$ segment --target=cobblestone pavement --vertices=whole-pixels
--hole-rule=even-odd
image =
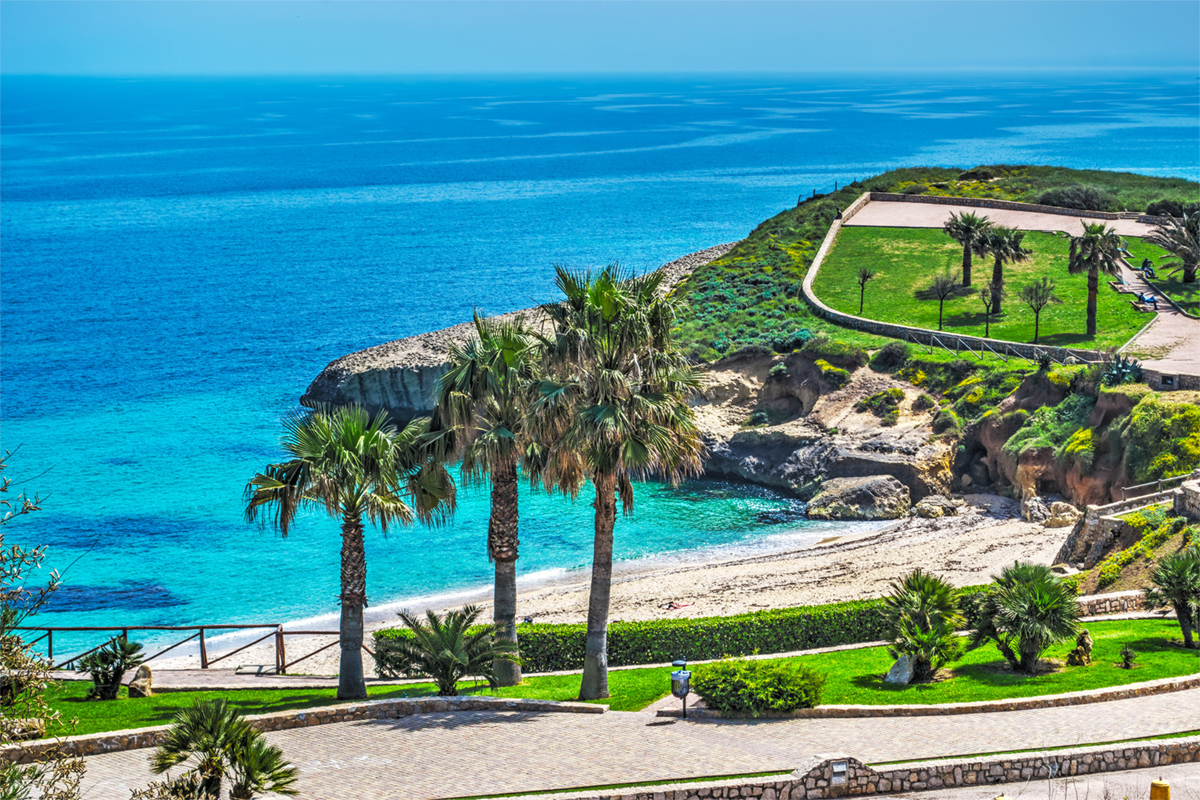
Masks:
[[[1085,706],[942,717],[764,721],[673,721],[641,713],[611,712],[601,715],[471,712],[421,715],[398,720],[353,722],[267,733],[300,768],[302,796],[315,800],[444,798],[793,769],[808,754],[838,751],[872,762],[1094,743],[1192,730],[1200,726],[1200,689]],[[127,800],[130,788],[144,785],[151,777],[147,765],[149,749],[89,757],[85,797],[91,800]]]
[[[951,213],[969,211],[986,216],[996,224],[1036,231],[1063,231],[1073,235],[1082,234],[1084,223],[1103,222],[1123,236],[1144,236],[1152,229],[1151,225],[1134,220],[1108,220],[1038,212],[889,201],[872,201],[866,205],[847,222],[847,226],[939,228],[949,219]]]

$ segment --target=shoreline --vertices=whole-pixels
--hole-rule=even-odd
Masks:
[[[1020,519],[1018,502],[995,495],[966,495],[967,507],[957,516],[932,519],[909,517],[875,527],[817,540],[809,544],[773,552],[700,562],[659,563],[640,570],[628,566],[613,578],[610,621],[633,621],[677,617],[721,616],[767,609],[848,601],[884,595],[890,583],[918,566],[936,572],[958,587],[985,583],[1002,567],[1018,559],[1051,564],[1064,535],[1061,529],[1050,529]],[[517,618],[531,617],[538,623],[583,623],[586,619],[589,571],[583,569],[564,574],[559,581],[518,589]],[[337,674],[337,648],[330,648],[297,666],[292,674]],[[273,646],[256,645],[243,651],[229,666],[273,664]],[[332,636],[295,638],[287,644],[291,659],[312,652],[334,640]],[[397,618],[382,605],[364,627],[368,646],[373,631],[394,626]],[[198,656],[179,656],[156,662],[158,669],[197,669]],[[485,619],[490,619],[491,585],[475,592]],[[449,601],[434,610],[459,606],[470,593],[437,596]],[[364,662],[368,676],[375,674],[369,657]],[[669,611],[668,603],[682,607]]]

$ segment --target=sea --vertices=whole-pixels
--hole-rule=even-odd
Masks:
[[[1200,179],[1200,99],[1196,76],[1183,73],[990,73],[967,74],[386,78],[120,79],[3,77],[0,83],[0,447],[7,451],[11,490],[40,495],[40,510],[4,526],[6,544],[46,545],[45,569],[58,569],[64,583],[37,619],[44,626],[332,622],[338,606],[339,523],[319,512],[305,513],[287,538],[244,520],[243,488],[254,473],[278,458],[281,421],[325,364],[348,352],[467,320],[474,309],[492,315],[554,299],[552,264],[586,267],[618,262],[642,271],[708,246],[741,239],[760,222],[812,193],[901,166],[1034,163]],[[792,549],[857,529],[853,524],[808,522],[797,499],[752,485],[705,478],[679,486],[639,485],[634,513],[617,521],[617,568],[629,570]],[[493,572],[485,550],[488,492],[464,486],[452,522],[367,533],[368,595],[377,614],[482,596]],[[592,538],[590,501],[522,491],[520,585],[587,576]]]

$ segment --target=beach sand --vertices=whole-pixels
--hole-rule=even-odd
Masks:
[[[995,495],[966,495],[967,506],[957,516],[933,519],[910,517],[878,530],[833,539],[803,549],[711,563],[659,564],[649,570],[624,574],[613,580],[610,620],[642,620],[675,617],[701,617],[877,597],[887,592],[889,583],[918,567],[937,573],[958,586],[986,583],[994,572],[1018,559],[1050,565],[1066,535],[1066,529],[1050,529],[1020,520],[1018,502]],[[538,623],[583,623],[586,619],[589,574],[584,571],[556,584],[533,588],[518,594],[517,619],[531,615]],[[332,647],[289,670],[297,674],[337,674],[338,648]],[[273,650],[266,644],[246,649],[229,661],[248,665],[273,664]],[[288,659],[295,659],[332,641],[332,636],[288,639]],[[196,669],[199,665],[196,655],[159,660],[157,669]],[[370,647],[370,631],[398,624],[394,616],[367,624],[367,643]],[[490,602],[483,602],[483,618],[490,619]],[[370,658],[365,658],[368,674],[374,675]],[[669,611],[670,602],[684,607]]]

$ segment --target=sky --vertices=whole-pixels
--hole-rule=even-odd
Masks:
[[[109,1],[3,0],[0,4],[0,74],[172,76],[245,75],[311,75],[657,73],[709,73],[880,70],[1144,69],[1200,72],[1200,3],[1195,0],[1091,0],[996,2],[989,0],[827,0],[823,2],[697,2],[690,0],[639,2],[444,0],[440,2],[241,0],[131,2]]]

